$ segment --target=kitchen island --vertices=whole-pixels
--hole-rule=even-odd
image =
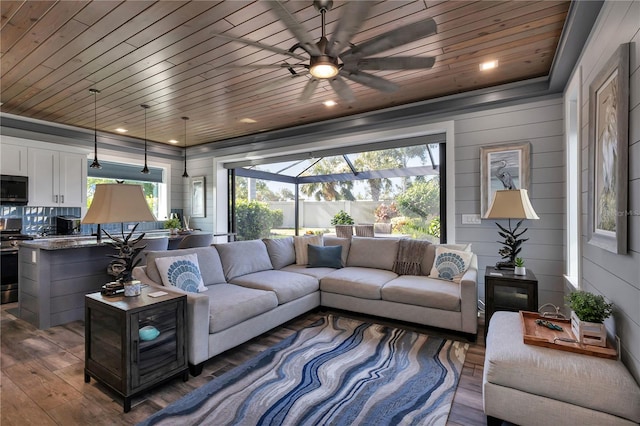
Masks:
[[[117,250],[106,242],[111,241],[104,238],[98,243],[95,236],[68,236],[29,240],[21,242],[18,257],[19,290],[18,303],[18,314],[20,318],[41,329],[46,329],[53,326],[84,319],[84,296],[89,293],[99,292],[104,284],[113,281],[114,277],[107,274],[107,268]],[[170,235],[168,231],[146,232],[146,238],[169,236],[171,241],[170,248],[177,248],[177,244],[189,233]]]

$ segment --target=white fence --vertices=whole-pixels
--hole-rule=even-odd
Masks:
[[[331,221],[334,215],[341,210],[345,211],[353,218],[355,223],[375,223],[375,218],[374,211],[382,203],[389,205],[392,201],[307,201],[299,200],[300,216],[300,228],[332,228]],[[293,201],[279,201],[277,202],[267,202],[269,208],[283,210],[283,228],[293,228],[295,225],[295,209]]]

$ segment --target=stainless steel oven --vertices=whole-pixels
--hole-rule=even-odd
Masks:
[[[2,304],[18,301],[19,272],[18,265],[18,254],[19,250],[18,245],[20,241],[33,239],[32,236],[21,234],[22,223],[21,219],[15,218],[6,219],[2,218],[0,221],[0,272],[0,300]]]

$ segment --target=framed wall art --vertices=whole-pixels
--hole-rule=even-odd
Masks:
[[[617,254],[627,254],[628,130],[629,98],[629,44],[622,44],[606,63],[591,83],[589,89],[589,211],[588,242]]]
[[[202,176],[192,178],[191,183],[191,217],[206,217],[205,200],[205,193],[206,195],[205,186],[205,178],[206,177]]]
[[[519,143],[512,143],[480,147],[481,193],[481,217],[485,216],[490,205],[493,199],[494,194],[497,190],[508,189],[530,189],[530,142],[521,142]]]

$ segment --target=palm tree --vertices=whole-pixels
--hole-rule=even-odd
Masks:
[[[301,185],[300,189],[302,193],[319,201],[323,200],[328,201],[335,201],[343,199],[348,200],[356,200],[352,193],[353,187],[353,181],[347,181],[340,182],[336,181],[330,182],[315,182]],[[342,161],[341,157],[324,158],[316,163],[310,170],[308,174],[317,176],[349,172],[350,170],[346,164]]]

